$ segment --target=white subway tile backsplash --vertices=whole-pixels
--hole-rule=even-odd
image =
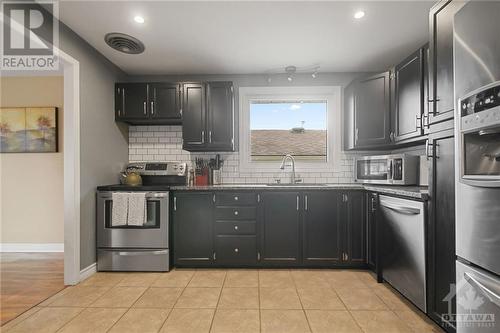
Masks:
[[[129,126],[129,162],[152,161],[181,161],[192,165],[196,157],[213,157],[216,153],[193,153],[182,150],[182,126]],[[223,183],[273,183],[277,178],[283,182],[287,182],[290,176],[289,172],[285,172],[278,170],[274,172],[239,172],[239,153],[219,153],[224,161],[222,172]],[[353,183],[354,155],[350,154],[346,155],[342,154],[342,159],[339,164],[339,170],[328,172],[299,172],[296,177],[306,183]]]

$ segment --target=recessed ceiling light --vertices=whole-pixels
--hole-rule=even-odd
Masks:
[[[363,11],[358,11],[354,14],[354,18],[356,19],[360,19],[364,17],[365,16],[365,12]]]
[[[143,17],[141,16],[135,16],[134,19],[135,22],[141,24],[143,24],[145,21]]]

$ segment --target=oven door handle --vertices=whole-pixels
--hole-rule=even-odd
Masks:
[[[500,296],[495,293],[487,287],[478,281],[478,279],[474,277],[470,274],[466,272],[464,274],[464,279],[470,284],[477,289],[484,295],[492,302],[498,306],[500,307]]]
[[[151,255],[157,255],[168,254],[168,250],[157,250],[155,251],[121,251],[116,253],[121,256],[132,256]]]

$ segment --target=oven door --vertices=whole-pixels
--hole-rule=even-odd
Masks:
[[[100,248],[132,248],[163,249],[168,248],[169,195],[168,192],[150,192],[146,194],[147,220],[143,226],[117,226],[113,227],[111,223],[113,205],[112,192],[99,192],[97,196],[97,246]]]
[[[357,159],[355,164],[356,168],[356,181],[363,183],[390,184],[392,181],[392,159],[385,157],[376,158],[370,157],[365,158],[361,158]]]

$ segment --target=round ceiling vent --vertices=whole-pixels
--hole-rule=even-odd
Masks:
[[[113,32],[106,34],[104,38],[106,43],[112,48],[121,52],[128,54],[139,54],[144,52],[145,48],[143,43],[138,39],[126,34]]]

